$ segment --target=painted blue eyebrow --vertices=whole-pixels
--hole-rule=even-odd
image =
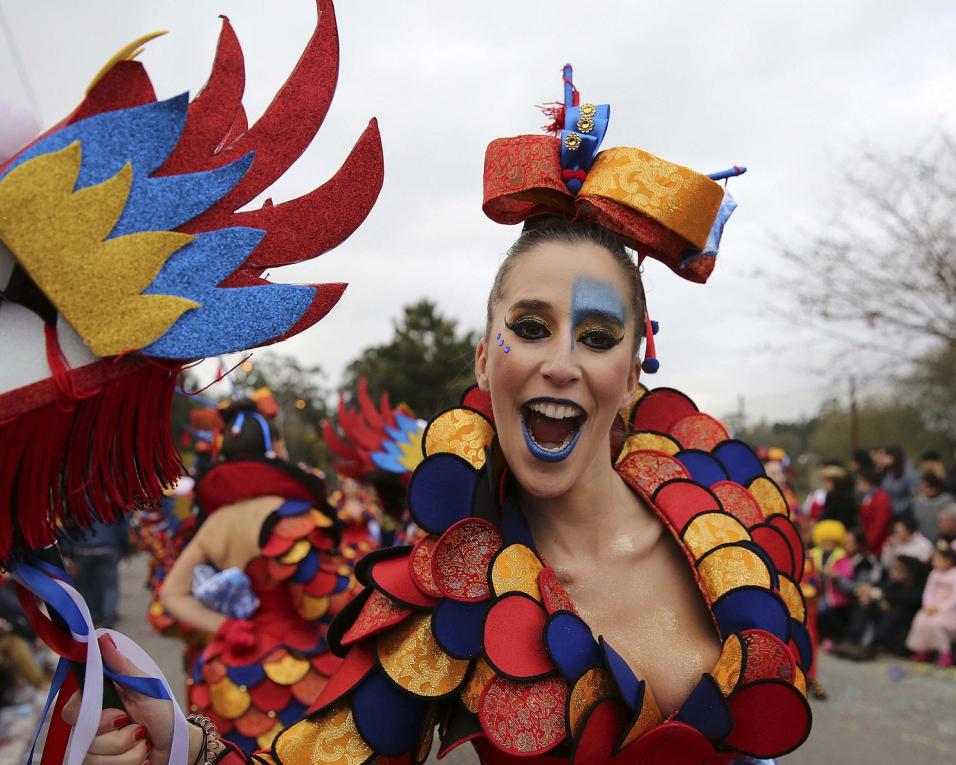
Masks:
[[[585,319],[596,317],[603,318],[617,323],[620,327],[624,328],[626,324],[627,309],[614,283],[584,276],[580,276],[575,279],[572,288],[571,310],[572,328],[576,327]],[[574,341],[572,332],[571,343],[573,348]]]

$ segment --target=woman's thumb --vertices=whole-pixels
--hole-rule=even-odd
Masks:
[[[98,642],[103,660],[105,666],[115,674],[119,675],[139,677],[146,677],[143,672],[120,652],[112,638],[109,634],[103,634],[98,638]]]

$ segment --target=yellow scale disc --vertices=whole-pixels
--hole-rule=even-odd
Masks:
[[[537,579],[543,567],[539,559],[528,547],[516,543],[505,548],[496,558],[492,567],[492,583],[495,594],[499,596],[509,592],[524,592],[540,602],[541,597]]]
[[[453,659],[439,647],[432,634],[430,613],[421,613],[413,616],[378,637],[376,645],[379,662],[389,677],[401,687],[418,696],[431,697],[443,696],[455,690],[462,683],[470,661]]]
[[[785,500],[779,489],[773,481],[768,478],[762,476],[753,480],[748,487],[749,490],[757,500],[765,517],[777,514],[782,514],[789,517],[789,511]]]
[[[329,606],[329,598],[324,596],[316,598],[306,595],[302,595],[302,600],[297,609],[298,613],[304,618],[308,620],[314,620],[319,618],[325,614]]]
[[[600,699],[617,696],[615,685],[608,671],[602,668],[591,668],[584,673],[574,685],[569,697],[568,716],[572,736],[576,738],[580,732],[581,724],[586,714]]]
[[[256,738],[256,742],[260,749],[268,749],[277,735],[282,731],[284,726],[278,720],[272,729],[261,735]]]
[[[310,512],[317,526],[324,528],[329,528],[332,524],[332,520],[328,516],[313,508]]]
[[[279,685],[288,686],[300,681],[307,675],[311,667],[310,662],[306,659],[301,659],[287,653],[281,659],[263,664],[263,668],[268,678]]]
[[[161,604],[157,601],[152,601],[149,607],[149,613],[154,616],[159,616],[163,614],[165,610]]]
[[[711,674],[725,696],[729,695],[736,687],[739,680],[742,667],[742,645],[739,637],[735,634],[731,634],[724,643],[721,654]]]
[[[661,452],[672,456],[678,453],[681,448],[679,443],[671,437],[665,435],[647,432],[641,432],[628,436],[615,463],[620,463],[631,453],[637,451],[652,451]]]
[[[688,526],[682,535],[682,539],[697,560],[712,549],[722,544],[750,540],[750,535],[742,524],[736,519],[729,515],[719,512],[709,512],[696,517]]]
[[[731,546],[718,549],[704,557],[697,569],[704,583],[707,592],[712,601],[730,590],[747,585],[769,588],[771,580],[767,567],[757,554],[746,548],[738,546]]]
[[[219,715],[226,719],[235,719],[243,715],[249,708],[251,704],[251,697],[243,686],[236,685],[227,676],[209,686],[212,709]]]
[[[333,707],[312,719],[303,720],[281,734],[275,744],[276,752],[283,765],[316,765],[323,763],[334,765],[361,765],[375,753],[361,737],[356,727],[351,709],[346,704]]]
[[[476,663],[468,682],[461,693],[461,699],[466,708],[474,714],[478,714],[479,703],[482,693],[496,675],[494,671],[483,658],[479,658]]]
[[[795,667],[795,672],[794,685],[801,693],[805,698],[807,695],[807,681],[804,673],[799,667]]]
[[[311,550],[311,544],[306,540],[300,540],[293,545],[279,560],[286,565],[296,564],[305,558]]]
[[[494,430],[490,423],[480,414],[464,409],[453,409],[443,413],[429,424],[425,437],[425,454],[429,455],[440,452],[457,454],[469,462],[476,470],[481,468],[485,461],[484,449],[494,438]]]
[[[661,723],[663,718],[650,686],[646,682],[641,711],[634,724],[624,737],[621,748],[625,747]]]
[[[789,579],[780,575],[779,580],[780,594],[786,605],[791,616],[799,621],[803,622],[806,616],[804,600],[801,595],[800,589]]]

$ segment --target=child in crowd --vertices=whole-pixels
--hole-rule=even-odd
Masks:
[[[829,566],[829,583],[832,602],[842,604],[828,610],[827,614],[821,618],[821,631],[830,639],[841,639],[847,637],[852,615],[857,606],[857,592],[864,587],[874,587],[882,580],[882,568],[878,559],[867,551],[865,534],[857,528],[844,535],[843,556],[832,560]],[[835,597],[838,592],[840,597]]]
[[[824,650],[830,650],[834,639],[841,637],[849,618],[851,600],[835,583],[839,576],[835,569],[837,563],[846,556],[843,546],[846,536],[846,530],[842,523],[834,520],[822,520],[816,524],[813,530],[814,547],[809,551],[821,585],[821,595],[818,605],[818,620],[820,636]]]
[[[932,652],[938,653],[937,666],[942,667],[953,667],[952,643],[956,636],[956,549],[950,544],[942,543],[936,550],[932,559],[933,568],[927,580],[922,599],[922,607],[915,617],[906,642],[907,647],[914,652],[914,660],[927,662]]]
[[[881,555],[883,546],[891,532],[893,508],[889,495],[880,485],[880,476],[873,467],[861,469],[857,475],[857,490],[860,496],[859,523],[866,537],[868,549],[875,555]]]
[[[954,502],[953,496],[946,491],[946,482],[941,476],[934,472],[926,472],[921,475],[918,493],[913,497],[913,513],[919,526],[920,532],[932,542],[935,543],[938,537],[938,519],[940,512]]]
[[[884,545],[881,557],[882,563],[885,569],[890,569],[898,556],[905,555],[914,557],[924,563],[928,563],[933,554],[934,546],[919,530],[915,519],[910,515],[904,515],[895,521],[893,525],[893,533]]]

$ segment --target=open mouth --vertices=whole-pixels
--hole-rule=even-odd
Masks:
[[[529,449],[535,457],[547,461],[559,461],[567,457],[573,449],[580,435],[582,427],[586,419],[586,414],[582,408],[571,401],[541,398],[528,401],[521,408],[522,422],[525,438]]]

